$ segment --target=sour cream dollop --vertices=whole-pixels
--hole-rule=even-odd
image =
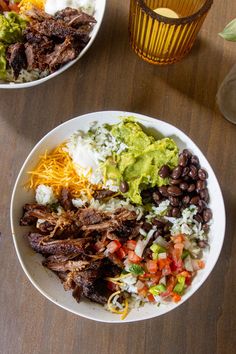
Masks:
[[[94,13],[95,5],[94,0],[46,0],[45,7],[45,11],[49,14],[53,15],[58,11],[62,10],[68,7],[76,9],[80,8],[87,13],[91,15]]]

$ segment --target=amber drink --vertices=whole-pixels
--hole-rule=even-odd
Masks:
[[[180,60],[189,52],[193,45],[199,31],[214,0],[130,0],[129,29],[130,43],[135,52],[143,59],[153,64],[157,64],[161,65],[170,64]]]

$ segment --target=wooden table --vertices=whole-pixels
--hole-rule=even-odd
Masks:
[[[24,90],[0,91],[0,140],[1,144],[0,203],[1,226],[0,257],[1,270],[0,279],[0,353],[5,354],[75,354],[125,354],[159,354],[232,354],[236,352],[236,241],[236,189],[234,185],[236,178],[236,127],[223,118],[216,105],[216,93],[220,84],[235,62],[236,44],[223,41],[217,34],[232,18],[236,17],[236,5],[234,1],[215,0],[197,42],[189,56],[181,62],[172,66],[163,67],[153,66],[144,62],[135,55],[129,47],[127,31],[128,19],[128,1],[108,0],[103,24],[96,41],[79,63],[60,76],[40,86]],[[44,298],[31,284],[21,268],[15,252],[12,240],[9,219],[10,198],[15,180],[21,166],[31,149],[40,138],[57,125],[71,118],[85,113],[100,110],[124,110],[137,112],[160,118],[179,127],[193,139],[206,155],[217,176],[223,191],[227,216],[227,226],[224,246],[218,262],[209,278],[196,294],[179,308],[164,316],[155,319],[132,324],[116,325],[98,323],[75,316],[61,309]]]

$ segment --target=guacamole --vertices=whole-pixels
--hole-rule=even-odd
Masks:
[[[18,42],[22,40],[22,32],[26,27],[27,22],[20,16],[14,12],[8,12],[4,14],[5,15],[0,14],[0,79],[4,80],[5,78],[6,80],[7,70],[6,47],[11,44]]]
[[[168,184],[168,178],[163,179],[159,176],[158,171],[166,163],[171,169],[178,165],[178,148],[175,142],[170,138],[165,138],[157,140],[152,136],[147,135],[142,129],[141,126],[131,119],[125,119],[122,122],[111,127],[111,132],[114,137],[119,139],[128,147],[119,154],[113,154],[113,156],[108,158],[102,167],[105,180],[111,179],[115,185],[118,185],[124,181],[128,183],[129,189],[124,195],[132,200],[131,201],[137,204],[142,204],[141,191],[148,188],[156,186],[160,186]]]
[[[6,50],[4,45],[0,42],[0,79],[4,80],[6,76],[6,68],[7,64],[6,57]]]
[[[27,22],[20,16],[14,12],[8,12],[4,14],[6,15],[0,15],[0,42],[7,43],[5,44],[10,44],[18,42],[22,40],[22,30],[26,28],[26,24]]]

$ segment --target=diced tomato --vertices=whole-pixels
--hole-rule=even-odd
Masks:
[[[120,247],[117,251],[116,253],[119,258],[121,259],[125,258],[126,254],[127,254],[123,248],[124,247]]]
[[[113,292],[117,291],[119,289],[118,285],[113,283],[114,282],[108,281],[107,282],[107,288]]]
[[[185,270],[180,273],[179,274],[180,276],[184,276],[186,278],[187,277],[191,277],[190,273],[187,271]]]
[[[178,294],[174,292],[172,292],[171,295],[173,301],[175,302],[179,302],[181,300],[181,296]]]
[[[150,303],[151,302],[155,302],[155,299],[153,295],[152,294],[148,294],[147,297]]]
[[[158,261],[157,261],[159,269],[162,270],[163,268],[171,263],[171,259],[167,258],[163,259],[158,259]]]
[[[206,268],[205,267],[205,262],[201,260],[198,260],[197,262],[200,269]]]
[[[146,264],[148,272],[152,274],[155,274],[157,272],[158,268],[157,260],[147,260]]]
[[[171,268],[172,272],[179,273],[183,271],[183,263],[182,259],[175,260],[175,258],[171,264]]]
[[[97,252],[102,251],[103,251],[107,243],[107,241],[104,242],[98,241],[94,244],[94,247]]]
[[[186,277],[185,280],[185,284],[188,286],[190,286],[192,281],[192,279],[189,275],[189,277]]]
[[[170,265],[167,264],[162,270],[162,275],[165,276],[170,275],[172,273]]]
[[[128,240],[126,244],[126,245],[129,250],[133,250],[134,251],[137,244],[137,241],[133,240]]]
[[[9,10],[8,6],[5,2],[4,0],[0,0],[0,8],[1,6],[4,11],[8,11]]]
[[[122,246],[120,242],[117,240],[113,240],[115,241],[111,241],[107,246],[107,249],[111,254],[115,252]]]
[[[139,262],[143,259],[142,258],[136,255],[134,251],[130,250],[128,252],[128,260],[134,263],[141,263]]]
[[[161,293],[160,296],[164,298],[166,298],[170,296],[171,295],[171,291],[170,290],[166,290],[166,291]]]
[[[167,282],[167,290],[171,292],[176,284],[177,280],[174,276],[170,276]]]
[[[18,13],[19,12],[19,8],[17,4],[13,3],[9,3],[9,5],[8,5],[10,10],[13,11],[17,12]]]
[[[148,288],[148,287],[144,285],[144,287],[138,290],[138,294],[141,296],[146,297],[147,296]]]
[[[152,286],[153,285],[154,285],[158,284],[162,276],[161,272],[159,270],[157,273],[150,278]]]
[[[141,290],[145,285],[145,283],[143,281],[139,280],[138,280],[136,284],[136,286],[137,290]]]
[[[173,260],[177,260],[181,259],[181,258],[183,251],[184,245],[181,243],[177,243],[173,245],[175,246],[174,247],[170,249],[170,252],[172,256]]]
[[[184,234],[180,234],[178,235],[177,235],[173,237],[172,238],[172,239],[175,244],[178,243],[183,243],[185,240],[185,235]]]

